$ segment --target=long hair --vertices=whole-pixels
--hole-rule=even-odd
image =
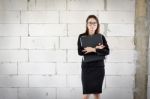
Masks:
[[[94,18],[96,20],[97,24],[97,29],[95,30],[95,34],[98,34],[99,32],[99,28],[100,26],[98,18],[94,15],[89,15],[86,20],[86,29],[85,34],[87,34],[88,36],[89,32],[87,25],[88,21],[90,18]]]

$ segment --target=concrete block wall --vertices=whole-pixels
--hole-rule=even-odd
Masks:
[[[0,99],[82,99],[81,73],[81,57],[77,53],[77,39],[79,34],[85,32],[85,20],[89,14],[95,14],[99,18],[101,25],[101,33],[105,35],[111,50],[109,55],[105,61],[106,63],[106,74],[104,82],[103,89],[102,99],[133,99],[134,80],[135,68],[135,61],[136,57],[134,48],[135,48],[133,41],[134,41],[134,22],[135,0],[0,0]]]

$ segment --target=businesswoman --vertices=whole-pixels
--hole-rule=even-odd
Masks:
[[[105,36],[100,33],[99,33],[100,27],[99,21],[97,17],[94,15],[89,15],[86,20],[86,29],[85,33],[80,34],[78,37],[77,45],[78,47],[78,53],[80,56],[84,56],[90,54],[94,54],[98,55],[101,54],[102,56],[102,58],[98,60],[87,62],[84,61],[84,59],[82,59],[82,63],[81,66],[82,70],[81,77],[83,93],[83,99],[89,99],[90,94],[93,94],[95,99],[100,99],[100,95],[102,92],[102,87],[105,74],[105,66],[104,62],[105,56],[109,54],[109,47],[106,40]],[[97,46],[93,47],[86,47],[84,48],[81,44],[81,40],[79,39],[83,36],[90,36],[97,35],[95,34],[100,34],[102,38],[103,42],[103,44],[100,44],[100,42]]]

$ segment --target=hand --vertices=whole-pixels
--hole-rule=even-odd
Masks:
[[[105,46],[104,45],[99,43],[97,47],[96,45],[96,49],[103,49]]]
[[[96,49],[91,47],[87,47],[85,48],[84,48],[83,52],[85,52],[85,54],[92,52],[96,52]]]

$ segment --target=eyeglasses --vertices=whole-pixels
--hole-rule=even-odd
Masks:
[[[97,22],[88,22],[87,24],[96,26],[97,24]]]

